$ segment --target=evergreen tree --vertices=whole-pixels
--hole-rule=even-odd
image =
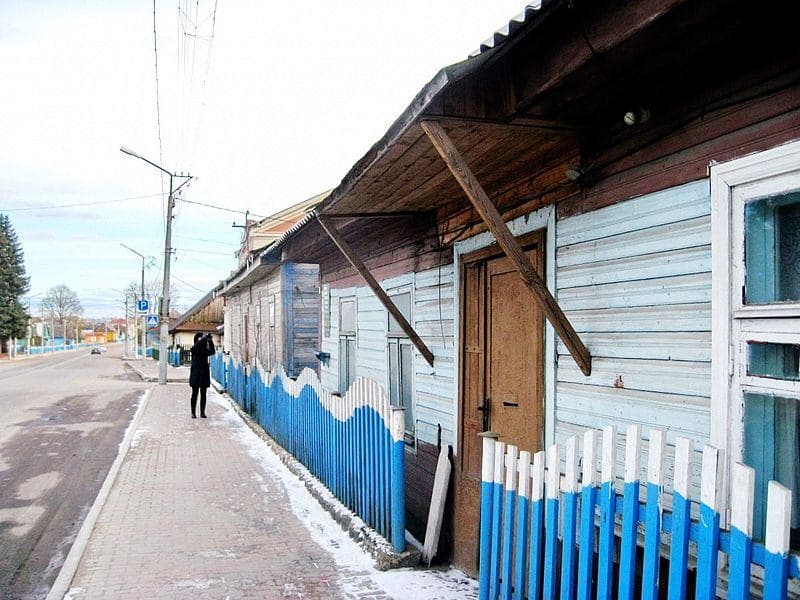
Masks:
[[[16,234],[7,216],[0,213],[0,340],[14,337],[21,338],[26,337],[28,316],[20,300],[21,296],[28,291],[29,279],[26,274],[23,259],[23,253]]]

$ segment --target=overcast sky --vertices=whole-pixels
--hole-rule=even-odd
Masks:
[[[120,246],[121,242],[157,259],[147,278],[160,277],[163,252],[164,204],[159,170],[118,151],[122,144],[176,172],[190,172],[197,177],[183,194],[188,199],[266,215],[337,185],[349,169],[383,133],[440,67],[462,60],[525,6],[524,0],[300,1],[213,0],[156,2],[161,149],[157,125],[152,1],[2,0],[0,7],[0,210],[9,215],[24,249],[33,307],[49,287],[63,283],[77,291],[89,316],[121,315],[121,289],[139,278],[140,258]],[[242,230],[230,227],[244,216],[179,202],[174,227],[176,306],[186,308],[231,272]]]

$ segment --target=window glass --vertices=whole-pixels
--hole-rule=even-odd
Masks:
[[[756,342],[748,342],[748,357],[747,374],[753,376],[795,381],[800,380],[800,345]]]
[[[400,311],[409,323],[411,319],[411,296],[410,292],[406,292],[398,294],[391,295],[390,298]],[[404,333],[400,326],[390,313],[388,316],[388,329],[389,333]]]
[[[356,303],[354,299],[342,299],[340,305],[340,333],[351,332],[355,332],[356,328]]]
[[[402,343],[400,346],[400,375],[401,377],[400,386],[402,401],[402,405],[405,410],[405,430],[413,435],[415,428],[415,424],[413,400],[412,385],[413,378],[412,357],[412,346],[408,343]]]
[[[767,491],[768,482],[773,479],[792,490],[791,547],[795,550],[800,549],[800,439],[800,400],[765,394],[745,393],[745,418],[744,427],[745,439],[744,462],[755,470],[754,527],[754,539],[764,541]]]
[[[800,301],[800,191],[771,196],[750,202],[745,206],[745,303],[750,304],[759,304]]]
[[[273,298],[268,305],[268,316],[269,320],[268,322],[270,326],[275,326],[275,302]]]
[[[389,363],[389,393],[392,406],[402,406],[400,397],[399,374],[400,365],[399,360],[399,344],[397,339],[388,341]]]

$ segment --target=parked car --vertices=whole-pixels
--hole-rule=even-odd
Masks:
[[[92,347],[91,354],[93,355],[95,354],[100,355],[101,353],[101,349],[98,347],[94,347],[93,349]]]

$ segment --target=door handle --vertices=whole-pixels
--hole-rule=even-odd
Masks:
[[[503,401],[503,406],[508,407],[517,407],[519,406],[519,402]]]
[[[485,397],[483,402],[476,408],[483,413],[483,431],[488,431],[489,427],[490,403],[490,397]]]

